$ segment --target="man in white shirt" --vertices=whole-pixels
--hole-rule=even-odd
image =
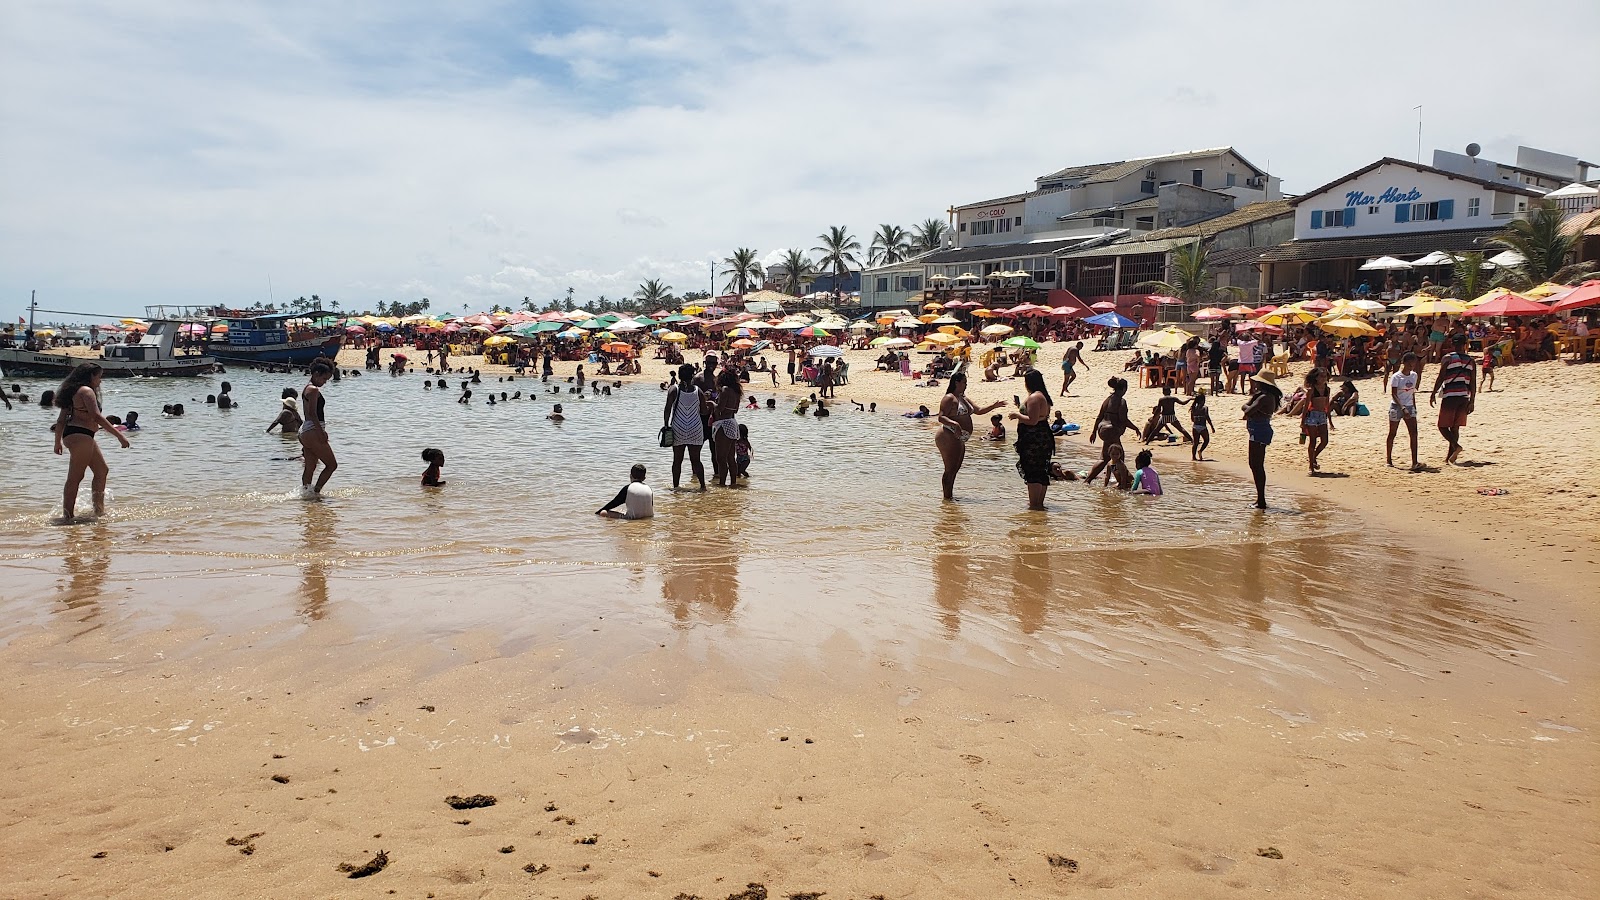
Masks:
[[[1420,377],[1417,367],[1418,355],[1413,352],[1407,352],[1402,357],[1400,370],[1391,375],[1389,382],[1391,401],[1389,412],[1389,425],[1386,447],[1387,464],[1393,468],[1392,452],[1393,445],[1400,423],[1404,422],[1408,430],[1413,471],[1420,469],[1418,454],[1418,438],[1415,397]]]
[[[646,474],[646,467],[641,464],[635,464],[631,470],[629,483],[623,487],[612,501],[595,514],[605,517],[632,520],[653,518],[653,491],[644,481]],[[616,511],[619,506],[623,507],[623,511]]]

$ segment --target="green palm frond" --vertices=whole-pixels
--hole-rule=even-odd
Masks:
[[[1577,247],[1577,237],[1562,232],[1563,211],[1555,201],[1544,200],[1536,204],[1529,217],[1512,222],[1490,242],[1515,251],[1525,259],[1519,267],[1521,273],[1530,283],[1535,284],[1552,279],[1568,266]]]

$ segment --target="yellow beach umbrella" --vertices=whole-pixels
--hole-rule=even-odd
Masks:
[[[985,308],[973,309],[971,315],[980,318],[992,318],[998,315],[995,311]]]
[[[955,336],[959,338],[965,338],[970,332],[958,325],[943,325],[938,328],[938,332]]]
[[[690,316],[697,315],[704,311],[705,307],[694,305],[682,307],[681,314]]]
[[[1145,348],[1164,351],[1176,350],[1181,348],[1193,337],[1187,331],[1173,327],[1169,327],[1158,331],[1152,331],[1141,334],[1137,341],[1138,345]]]
[[[503,335],[495,335],[486,339],[483,343],[484,346],[489,347],[500,346],[513,343],[513,339]]]
[[[931,302],[924,305],[923,308],[926,311],[935,311],[944,309],[944,305],[937,302]]]
[[[688,337],[685,333],[673,331],[660,336],[660,340],[666,342],[679,343],[686,342]]]
[[[1377,329],[1365,322],[1356,318],[1345,317],[1319,323],[1318,327],[1327,332],[1342,337],[1354,337],[1364,335],[1370,336],[1378,333]]]
[[[924,343],[931,343],[946,346],[959,342],[961,338],[955,335],[939,332],[927,335],[923,340]]]
[[[1467,307],[1476,307],[1495,299],[1506,296],[1518,297],[1522,299],[1532,299],[1525,295],[1520,295],[1514,292],[1504,288],[1496,288],[1466,303]]]
[[[1521,295],[1530,299],[1539,300],[1565,291],[1570,289],[1568,286],[1556,284],[1548,281],[1522,293]]]
[[[1254,313],[1254,308],[1238,305],[1224,310],[1229,316],[1237,316],[1248,317]]]
[[[1404,312],[1409,315],[1426,316],[1449,315],[1458,315],[1466,311],[1468,307],[1459,301],[1446,299],[1428,298],[1412,305]]]
[[[1302,324],[1312,321],[1317,317],[1313,314],[1289,305],[1262,316],[1258,321],[1267,325],[1280,326],[1288,324]]]
[[[1014,330],[1012,326],[999,323],[995,323],[987,326],[981,329],[980,333],[987,336],[1001,336],[1011,334]]]

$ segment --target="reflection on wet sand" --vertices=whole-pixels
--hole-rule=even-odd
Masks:
[[[1029,521],[1024,521],[1008,533],[1007,541],[1011,549],[1010,560],[1011,582],[1005,596],[1009,596],[1008,610],[1022,634],[1032,634],[1044,627],[1051,603],[1055,598],[1052,573],[1052,560],[1044,525],[1032,516]]]
[[[335,547],[337,515],[332,507],[325,503],[305,503],[301,515],[304,559],[302,563],[301,604],[297,611],[303,617],[313,622],[326,616],[329,599],[328,572],[330,565],[330,555]]]
[[[655,525],[661,538],[660,573],[663,599],[676,626],[684,626],[694,618],[716,623],[729,622],[739,601],[739,571],[740,551],[745,542],[744,511],[749,498],[746,491],[721,490],[697,497],[681,496],[663,516],[659,509]]]
[[[79,621],[88,622],[95,621],[101,613],[100,603],[110,567],[112,544],[110,527],[102,521],[64,530],[62,581],[59,588],[59,601],[69,610],[82,611]]]
[[[946,502],[941,504],[936,528],[932,563],[933,573],[933,597],[944,638],[955,639],[960,632],[962,607],[969,595],[971,580],[969,557],[968,516],[959,503]]]

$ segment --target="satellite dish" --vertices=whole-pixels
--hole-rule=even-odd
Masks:
[[[1465,147],[1466,155],[1472,158],[1476,158],[1481,152],[1480,144],[1475,143],[1470,143]]]

